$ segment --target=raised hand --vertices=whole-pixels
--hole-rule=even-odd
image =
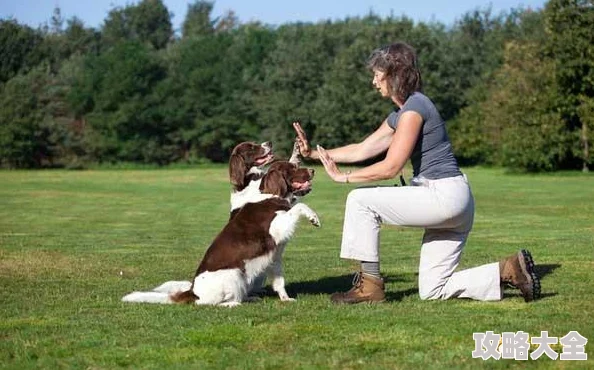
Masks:
[[[301,126],[299,122],[295,121],[297,122],[293,122],[293,126],[295,130],[297,135],[296,142],[298,146],[301,156],[308,158],[311,154],[311,148],[305,133]]]
[[[334,181],[339,182],[346,182],[346,175],[341,172],[334,161],[330,156],[326,150],[322,147],[318,145],[317,150],[319,158],[325,169],[327,173]]]

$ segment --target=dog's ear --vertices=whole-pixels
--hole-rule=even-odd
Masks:
[[[272,169],[263,177],[260,185],[260,189],[261,193],[277,195],[278,196],[283,197],[287,196],[288,192],[288,186],[284,176],[280,171],[276,169]]]
[[[229,171],[230,181],[232,185],[236,188],[242,187],[244,184],[244,180],[246,173],[245,163],[243,158],[237,154],[232,154],[230,158],[229,165]]]

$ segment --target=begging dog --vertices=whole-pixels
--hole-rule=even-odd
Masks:
[[[236,157],[232,154],[229,164],[230,181],[233,188],[230,199],[231,209],[231,217],[240,208],[247,203],[252,202],[257,202],[268,198],[268,194],[272,194],[262,181],[263,176],[265,176],[266,171],[260,167],[250,169],[248,172],[245,168],[250,161],[241,159],[235,159],[238,157],[249,157],[244,153],[248,152],[249,147],[244,142],[235,147],[233,151]],[[307,186],[303,189],[295,188],[290,192],[290,200],[291,204],[295,204],[299,199],[299,197],[306,195],[311,190],[311,186]],[[299,149],[295,141],[292,154],[288,162],[293,164],[298,167],[301,163]],[[263,144],[268,144],[268,148],[271,148],[269,141]],[[268,159],[263,165],[270,163]],[[238,187],[236,184],[242,184]]]
[[[259,179],[266,172],[261,168],[270,163],[274,157],[271,142],[265,142],[261,144],[257,144],[253,142],[242,142],[234,147],[229,160],[229,175],[233,193],[240,192],[246,188],[251,181]]]
[[[258,202],[248,202],[238,210],[208,248],[195,274],[193,281],[173,281],[165,283],[150,292],[132,292],[121,299],[126,302],[173,303],[192,302],[198,304],[236,306],[247,300],[253,284],[257,277],[266,271],[272,280],[272,287],[282,301],[294,300],[286,293],[282,265],[282,255],[285,247],[294,232],[300,217],[306,217],[315,226],[321,226],[316,213],[303,203],[291,205],[291,193],[295,191],[309,191],[314,173],[312,169],[298,168],[295,164],[285,161],[273,162],[266,174],[260,180],[267,192],[266,198]]]

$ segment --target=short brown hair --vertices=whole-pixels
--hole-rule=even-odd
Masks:
[[[418,66],[417,56],[415,50],[409,45],[403,42],[397,42],[374,50],[368,59],[367,66],[372,70],[377,70],[384,73],[387,80],[390,94],[395,97],[400,101],[404,103],[408,97],[417,91],[422,91],[422,82],[420,70]]]

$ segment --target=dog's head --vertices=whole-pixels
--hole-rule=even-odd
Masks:
[[[232,152],[229,163],[229,171],[230,181],[235,191],[241,190],[255,177],[260,176],[262,172],[259,168],[271,162],[274,157],[272,150],[272,146],[270,142],[266,142],[259,144],[252,142],[243,142],[235,146]]]
[[[288,161],[276,161],[271,164],[266,175],[262,179],[259,190],[263,193],[271,194],[286,198],[292,195],[303,196],[311,191],[312,182],[315,171],[313,169],[301,168],[296,164]]]

